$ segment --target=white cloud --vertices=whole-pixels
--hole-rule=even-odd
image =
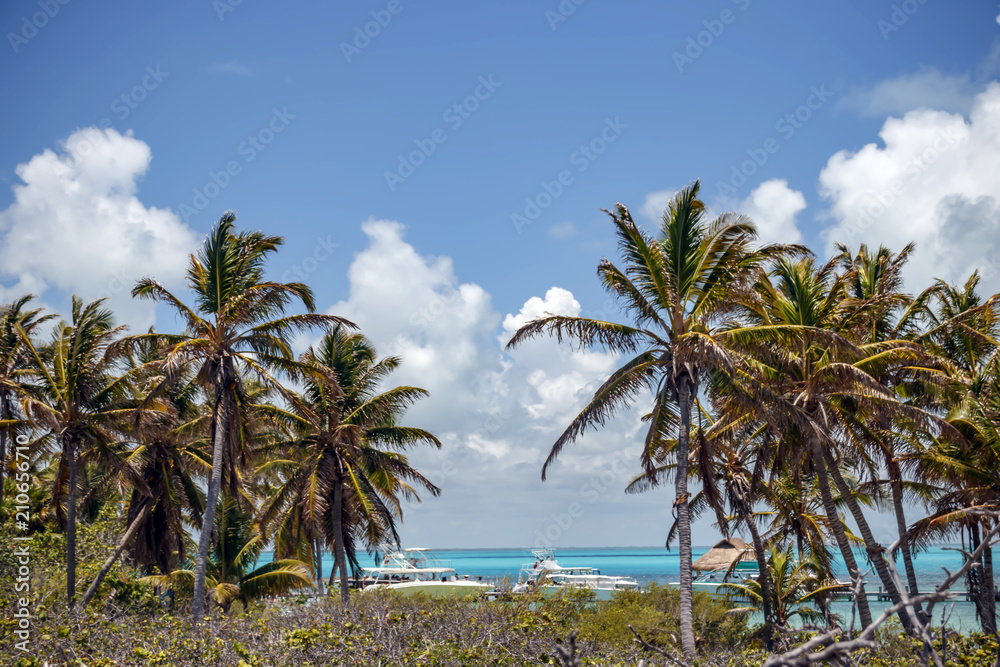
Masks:
[[[480,285],[459,282],[451,258],[423,256],[404,239],[405,227],[396,221],[370,220],[361,225],[370,242],[355,257],[348,271],[349,297],[327,310],[354,320],[384,354],[399,354],[404,361],[391,382],[424,387],[431,395],[408,413],[406,422],[433,430],[445,443],[442,452],[412,451],[410,459],[444,489],[443,495],[407,512],[404,535],[422,543],[465,546],[534,545],[547,530],[553,545],[661,542],[667,526],[648,529],[648,512],[609,512],[609,508],[636,507],[664,500],[657,494],[638,499],[623,495],[624,483],[638,468],[643,406],[624,412],[599,431],[591,433],[564,451],[544,486],[539,479],[541,465],[551,445],[620,360],[601,351],[581,351],[547,338],[530,341],[507,354],[502,348],[519,326],[545,313],[578,315],[582,306],[565,288],[553,287],[542,297],[530,297],[517,312],[501,315],[493,309],[490,296]],[[585,508],[584,516],[565,529],[551,523],[575,501]],[[623,463],[609,480],[598,481],[618,455]]]
[[[524,304],[517,315],[507,314],[503,322],[503,328],[508,340],[518,329],[534,319],[549,315],[562,315],[572,317],[580,316],[581,305],[568,290],[557,287],[551,287],[547,292],[544,299],[537,297],[532,297]]]
[[[15,168],[23,184],[13,186],[14,202],[0,214],[0,272],[8,281],[8,286],[0,289],[5,299],[27,292],[42,294],[53,288],[63,291],[62,298],[73,292],[88,300],[107,296],[121,321],[144,328],[153,323],[153,305],[130,298],[133,281],[149,274],[170,285],[179,283],[191,252],[198,244],[194,235],[171,210],[147,207],[137,198],[138,183],[149,167],[151,155],[150,147],[127,132],[124,136],[113,129],[88,128],[75,131],[56,152],[48,149]]]
[[[356,322],[385,353],[403,356],[404,363],[397,375],[400,380],[427,388],[436,396],[453,391],[451,387],[463,387],[443,401],[426,402],[439,407],[440,413],[470,409],[474,399],[468,388],[489,379],[477,376],[479,369],[489,367],[482,345],[491,340],[500,317],[492,311],[489,295],[478,284],[458,284],[451,259],[447,257],[425,258],[403,239],[404,228],[399,222],[368,220],[361,227],[369,239],[369,246],[355,257],[348,271],[350,290],[348,299],[333,306],[330,311]]]
[[[736,211],[748,215],[757,225],[760,243],[801,243],[803,237],[796,223],[796,216],[807,207],[805,198],[801,192],[789,188],[786,179],[772,179],[762,183],[749,194]]]
[[[868,144],[856,152],[842,151],[832,156],[820,175],[821,195],[830,201],[834,222],[826,231],[827,242],[884,244],[897,251],[910,241],[917,241],[917,250],[907,269],[911,292],[922,288],[935,276],[952,282],[963,281],[973,269],[980,268],[986,277],[985,289],[997,292],[1000,254],[1000,184],[995,176],[1000,172],[1000,84],[993,83],[976,97],[968,119],[958,114],[923,109],[909,112],[902,119],[888,118],[879,133],[884,145]]]
[[[856,88],[838,102],[838,107],[855,111],[864,116],[873,117],[892,115],[898,116],[915,109],[924,108],[953,112],[968,113],[972,106],[976,93],[982,89],[968,74],[958,75],[947,75],[934,68],[925,67],[914,73],[883,81],[869,87]]]
[[[706,203],[705,218],[711,221],[726,211],[733,211],[747,215],[754,221],[758,229],[760,243],[799,243],[803,238],[797,224],[797,215],[808,206],[802,193],[788,187],[787,179],[771,179],[760,184],[742,201],[725,198],[717,199]],[[659,221],[664,209],[678,191],[672,190],[662,190],[647,194],[640,212],[646,218]]]
[[[678,189],[665,189],[647,194],[640,210],[640,214],[652,221],[659,223],[663,213],[669,203],[677,193]]]
[[[253,75],[253,70],[238,60],[234,59],[223,62],[217,62],[210,65],[209,70],[215,73],[232,74],[243,77],[249,77]]]
[[[546,232],[548,237],[554,239],[563,239],[572,237],[577,234],[577,230],[575,226],[572,222],[567,221],[560,223],[554,224],[549,227]]]

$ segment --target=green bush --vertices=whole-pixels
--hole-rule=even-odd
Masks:
[[[611,601],[599,602],[582,614],[579,620],[581,635],[601,643],[619,646],[630,644],[635,637],[627,626],[632,625],[648,643],[663,647],[679,645],[679,631],[680,598],[679,589],[652,584],[647,591],[620,591]],[[696,638],[699,644],[706,647],[737,646],[748,638],[746,616],[726,614],[733,606],[707,593],[696,592],[693,601],[693,613]]]

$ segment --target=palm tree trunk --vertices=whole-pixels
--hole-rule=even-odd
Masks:
[[[996,634],[995,608],[996,608],[995,594],[992,578],[992,554],[987,546],[979,562],[981,567],[970,571],[967,576],[970,590],[970,595],[975,603],[978,616],[983,634]],[[975,551],[981,544],[980,525],[972,522],[969,526],[970,538],[969,551]],[[984,534],[988,530],[985,525],[983,529]],[[985,557],[989,551],[989,560]]]
[[[901,602],[899,591],[888,569],[886,562],[886,550],[875,539],[865,516],[856,498],[844,479],[836,462],[828,450],[824,454],[826,466],[857,525],[865,543],[869,561],[874,567],[886,592],[894,605]],[[909,614],[904,610],[900,610],[898,616],[903,627],[908,633],[913,632]]]
[[[68,606],[72,609],[74,605],[76,570],[76,514],[78,465],[75,439],[68,437],[64,441],[64,446],[67,458],[68,472],[66,548],[67,565],[66,569],[67,579],[67,594]]]
[[[981,568],[972,568],[966,575],[969,595],[974,602],[978,619],[983,626],[986,626],[985,615],[985,611],[981,594],[982,590],[982,573]],[[978,525],[972,521],[968,526],[970,540],[968,552],[974,552],[978,547],[980,542]],[[981,566],[981,559],[979,563]]]
[[[208,554],[222,479],[223,455],[228,415],[228,401],[226,395],[221,395],[217,407],[213,448],[212,469],[196,559],[192,607],[193,611],[193,622],[195,626],[201,622],[204,611],[205,593],[205,582]]]
[[[313,540],[314,563],[318,593],[319,596],[323,596],[324,592],[323,580],[323,576],[321,567],[322,563],[322,552],[320,546],[320,541],[318,538]]]
[[[987,620],[983,624],[983,632],[987,634],[997,634],[996,609],[996,597],[992,556],[992,547],[987,544],[982,555],[983,563],[983,571],[982,584],[985,614]],[[990,526],[984,526],[984,530],[988,531]]]
[[[81,602],[81,606],[85,607],[93,597],[110,570],[118,559],[146,516],[149,512],[151,507],[151,501],[147,501],[129,526],[112,555],[105,561],[97,575],[87,590]]]
[[[333,520],[335,564],[340,573],[341,604],[345,607],[349,605],[349,592],[345,552],[343,523],[342,519],[343,497],[343,481],[338,473],[335,481],[333,509]]]
[[[810,439],[813,460],[816,471],[825,511],[830,527],[834,535],[849,573],[853,579],[861,575],[836,507],[830,487],[822,446],[817,436],[813,435]],[[863,582],[855,599],[862,627],[867,627],[873,622]]]
[[[892,456],[887,454],[887,467],[890,477],[892,497],[898,535],[901,541],[901,548],[907,579],[907,583],[911,597],[919,594],[918,586],[910,547],[906,537],[908,532],[903,503],[903,486],[902,474],[898,463]],[[925,619],[922,605],[914,605],[914,611],[919,619]]]
[[[747,518],[747,525],[751,535],[758,566],[762,597],[762,603],[764,618],[764,636],[765,648],[769,653],[773,648],[773,632],[772,627],[773,619],[770,578],[770,574],[767,567],[766,554],[762,540],[753,518],[752,511]]]
[[[687,483],[692,389],[688,375],[681,375],[678,381],[678,396],[680,411],[680,419],[677,448],[677,466],[675,482],[676,498],[674,505],[677,513],[678,539],[680,563],[680,629],[682,649],[687,661],[691,664],[695,657],[695,643],[693,623],[692,548]]]

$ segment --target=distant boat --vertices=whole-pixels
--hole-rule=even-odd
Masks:
[[[719,542],[692,564],[692,569],[696,576],[691,584],[694,591],[703,591],[718,594],[718,587],[725,583],[741,584],[745,580],[758,578],[760,573],[753,548],[737,537],[729,537]],[[669,582],[669,586],[679,586],[679,582]]]
[[[547,596],[569,587],[576,587],[594,591],[598,600],[610,600],[615,591],[639,589],[639,584],[633,579],[621,576],[602,575],[599,569],[591,567],[561,567],[554,557],[554,549],[540,549],[531,551],[536,560],[523,564],[519,574],[519,583],[512,589],[512,593],[522,593],[538,588]]]
[[[366,581],[370,577],[372,581],[370,585],[366,585],[365,590],[381,589],[392,590],[404,595],[424,594],[436,598],[468,597],[482,595],[494,589],[493,585],[454,576],[456,571],[449,564],[437,558],[429,549],[421,548],[400,549],[387,552],[379,566],[363,569],[366,575]]]
[[[692,587],[694,591],[703,591],[715,594],[719,594],[718,587],[724,583],[733,584],[742,584],[748,581],[758,579],[759,575],[759,570],[755,565],[753,568],[741,569],[737,571],[731,572],[727,570],[720,570],[705,572],[702,573],[693,580]],[[678,586],[679,584],[675,582],[671,582],[670,586]]]

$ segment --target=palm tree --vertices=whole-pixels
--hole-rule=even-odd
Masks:
[[[912,242],[896,255],[883,246],[873,252],[863,243],[856,254],[844,245],[838,245],[838,262],[845,272],[845,291],[848,297],[846,328],[852,329],[855,338],[863,343],[886,343],[893,340],[914,338],[928,314],[927,303],[936,292],[936,288],[926,290],[914,299],[903,293],[902,271],[914,248]],[[899,460],[911,438],[907,437],[908,425],[904,423],[893,424],[884,418],[870,430],[867,439],[882,454],[900,541],[898,551],[902,553],[910,595],[917,595],[919,591],[912,556],[912,550],[906,539],[908,530],[904,506],[906,489],[923,490],[917,485],[904,479]],[[921,374],[912,366],[894,369],[875,379],[902,399],[914,404],[927,403],[923,392],[912,389],[927,379],[926,373]],[[881,494],[881,485],[875,485],[875,490]],[[922,613],[919,604],[915,611]]]
[[[4,483],[8,470],[7,452],[9,443],[15,439],[20,421],[17,409],[19,400],[30,388],[24,381],[30,370],[30,360],[24,340],[30,340],[41,325],[55,317],[53,314],[42,315],[42,309],[26,310],[26,307],[35,296],[30,294],[0,307],[0,503],[4,495]]]
[[[756,524],[760,514],[753,511],[754,504],[767,489],[763,482],[763,473],[772,464],[768,459],[770,448],[766,431],[734,433],[732,425],[713,419],[700,400],[695,399],[698,417],[691,457],[698,463],[689,475],[699,478],[702,488],[691,500],[689,504],[691,520],[697,519],[705,511],[714,510],[718,522],[714,524],[726,536],[730,536],[732,519],[746,528],[750,534],[759,570],[764,573],[767,566],[765,545]],[[666,440],[662,444],[670,450],[657,452],[654,459],[658,464],[652,477],[644,473],[632,479],[625,489],[626,494],[645,492],[667,477],[676,466],[670,461],[672,450],[676,448],[676,440]],[[764,591],[763,604],[765,649],[770,651],[773,645],[771,608],[768,578],[760,581]],[[668,533],[667,548],[674,539],[678,525],[675,520]],[[724,489],[720,492],[717,487],[720,481]],[[727,503],[734,515],[726,512]]]
[[[831,577],[834,558],[828,545],[835,542],[824,508],[818,481],[815,475],[800,475],[795,477],[787,470],[781,469],[777,475],[766,483],[768,509],[758,513],[761,518],[770,520],[764,538],[769,543],[789,543],[795,545],[798,560],[808,559],[821,564]],[[849,543],[856,547],[865,545],[863,540],[852,533],[841,519]],[[839,510],[846,504],[838,492],[834,492],[834,504]],[[865,498],[866,504],[871,499]]]
[[[903,402],[876,379],[898,367],[916,366],[924,357],[919,347],[904,340],[856,344],[848,339],[849,327],[844,324],[844,278],[834,274],[836,260],[818,269],[808,257],[797,261],[781,260],[774,265],[771,276],[760,277],[743,318],[760,327],[779,324],[800,327],[781,347],[744,337],[743,359],[748,360],[740,407],[782,434],[778,456],[797,472],[807,465],[815,471],[827,518],[852,578],[861,575],[843,524],[838,515],[832,488],[837,487],[860,531],[870,559],[891,598],[897,603],[900,597],[886,565],[883,548],[875,541],[859,502],[846,483],[837,457],[871,466],[865,454],[872,423],[886,423],[896,419],[906,420],[917,428],[955,432],[946,422],[921,409]],[[871,616],[863,589],[856,599],[862,624],[870,624]],[[900,615],[905,627],[909,617]]]
[[[713,441],[716,475],[704,475],[703,483],[721,524],[726,527],[728,518],[724,511],[723,498],[735,514],[740,525],[744,526],[750,534],[760,572],[764,574],[767,570],[764,542],[758,529],[753,509],[756,502],[762,498],[767,489],[763,482],[763,474],[770,464],[768,457],[771,448],[765,433],[725,433],[729,438],[714,438],[714,434],[702,434],[701,439],[706,443]],[[769,576],[762,576],[759,582],[761,589],[765,648],[769,651],[773,649],[772,625],[775,621],[771,597]],[[721,494],[714,489],[717,480],[722,482],[723,490]]]
[[[719,590],[744,598],[750,606],[731,609],[728,613],[735,614],[757,611],[766,606],[768,594],[775,624],[780,627],[788,630],[790,621],[797,616],[810,622],[823,621],[824,615],[822,608],[826,606],[830,594],[845,588],[844,584],[828,583],[827,575],[821,564],[808,559],[793,559],[790,546],[783,549],[774,545],[770,550],[769,567],[761,571],[761,578],[744,580],[743,584],[725,583],[719,586]],[[819,603],[820,609],[807,606],[813,603]]]
[[[625,264],[622,270],[604,258],[597,269],[605,289],[614,295],[635,324],[628,325],[578,317],[546,316],[523,325],[507,344],[508,350],[542,334],[575,339],[581,347],[600,346],[629,358],[595,393],[593,398],[553,445],[542,469],[542,479],[565,445],[576,440],[588,428],[596,428],[647,390],[653,391],[653,404],[641,459],[644,468],[652,477],[655,466],[653,458],[671,432],[677,434],[674,512],[677,516],[680,563],[680,609],[681,643],[686,659],[693,660],[695,652],[692,609],[691,544],[688,481],[692,403],[705,372],[734,368],[726,334],[718,328],[735,303],[734,293],[747,286],[751,274],[766,258],[789,252],[787,247],[770,246],[756,251],[752,248],[757,233],[752,222],[743,216],[727,213],[712,221],[706,220],[704,203],[698,197],[699,181],[681,190],[664,211],[657,239],[637,227],[625,205],[618,204],[611,217]]]
[[[167,384],[177,370],[189,363],[197,365],[196,381],[211,398],[211,473],[194,571],[193,615],[196,626],[201,620],[204,607],[205,574],[219,493],[225,477],[227,491],[236,498],[240,484],[239,467],[242,462],[243,377],[250,374],[294,404],[297,399],[271,375],[278,372],[295,379],[307,370],[295,361],[287,337],[318,326],[353,325],[338,317],[316,313],[311,288],[301,283],[279,283],[264,279],[265,260],[283,244],[283,238],[256,232],[234,232],[235,214],[229,211],[219,219],[197,256],[192,256],[187,275],[188,285],[195,297],[195,307],[190,307],[152,278],[140,279],[132,291],[133,296],[166,303],[184,320],[187,330],[178,336],[153,333],[130,337],[127,344],[134,345],[151,338],[166,348],[163,364]],[[292,302],[299,301],[308,312],[304,314],[285,315]]]
[[[963,448],[955,444],[936,440],[928,448],[913,454],[913,460],[918,461],[924,475],[945,485],[946,492],[933,502],[933,514],[916,522],[911,528],[908,537],[918,544],[925,544],[958,534],[964,546],[968,537],[967,556],[979,546],[982,537],[992,529],[994,522],[991,514],[1000,511],[1000,482],[996,471],[1000,468],[1000,439],[996,439],[996,420],[991,429],[994,435],[990,441],[978,441],[977,446]],[[984,633],[995,634],[997,630],[992,548],[987,544],[976,568],[967,575],[968,593],[973,602]]]
[[[115,451],[128,418],[134,415],[135,405],[130,403],[129,378],[118,373],[118,361],[111,346],[125,327],[114,327],[112,313],[103,307],[103,299],[85,305],[75,295],[72,300],[72,322],[60,322],[53,331],[51,343],[40,351],[29,338],[23,337],[22,342],[31,358],[36,392],[24,399],[25,414],[36,427],[49,430],[61,449],[52,498],[60,523],[65,524],[66,546],[67,599],[71,608],[75,601],[77,504],[81,455],[101,458],[115,466],[119,465]],[[62,497],[65,493],[65,515],[62,510]]]
[[[119,482],[129,497],[126,513],[126,530],[112,554],[108,557],[82,599],[82,606],[87,605],[114,564],[131,543],[130,560],[149,575],[156,568],[169,575],[175,564],[185,562],[186,524],[199,525],[204,507],[204,497],[195,480],[195,473],[209,470],[211,458],[205,452],[208,431],[209,413],[199,401],[199,391],[190,369],[180,373],[161,391],[163,411],[156,420],[148,419],[134,425],[138,441],[128,455],[127,465],[133,476],[143,480],[143,487],[129,485],[129,478],[122,478]],[[139,346],[139,355],[129,359],[129,370],[137,374],[135,389],[138,396],[146,395],[163,380],[155,371],[162,351],[150,340]]]
[[[380,385],[400,363],[399,357],[377,358],[376,350],[364,336],[337,328],[301,356],[302,363],[320,370],[307,380],[301,408],[292,408],[301,423],[297,438],[289,447],[297,456],[265,465],[269,470],[281,466],[283,481],[262,508],[262,524],[278,524],[277,555],[310,553],[317,564],[317,579],[323,578],[319,568],[323,543],[334,550],[334,571],[340,571],[341,604],[348,604],[348,560],[352,569],[357,570],[356,541],[361,538],[370,552],[386,541],[397,542],[396,521],[402,517],[401,499],[420,501],[411,483],[417,483],[436,497],[441,491],[412,467],[399,450],[423,443],[440,447],[439,439],[425,430],[398,424],[405,409],[428,394],[425,390],[405,385],[381,392]]]
[[[980,535],[992,528],[991,519],[980,514],[984,507],[1000,507],[1000,483],[996,474],[1000,466],[1000,316],[1000,299],[996,295],[984,301],[978,292],[980,277],[975,272],[961,288],[938,280],[933,289],[934,307],[927,310],[930,329],[920,335],[919,340],[943,360],[948,382],[941,394],[941,406],[947,410],[947,420],[965,437],[968,447],[929,438],[929,446],[915,451],[910,458],[923,478],[943,486],[945,492],[934,502],[935,513],[913,526],[910,533],[920,538],[957,529],[978,547]],[[984,632],[995,633],[997,628],[991,546],[984,550],[980,569],[971,572],[968,583]]]
[[[307,564],[294,560],[276,560],[251,570],[259,557],[265,542],[257,528],[251,514],[244,513],[236,499],[225,496],[214,519],[218,540],[213,542],[207,567],[208,596],[227,614],[233,602],[239,600],[246,611],[250,601],[270,596],[282,595],[312,586]],[[166,575],[150,575],[139,580],[160,588],[171,588],[181,584],[190,585],[195,579],[195,572],[183,568]]]

